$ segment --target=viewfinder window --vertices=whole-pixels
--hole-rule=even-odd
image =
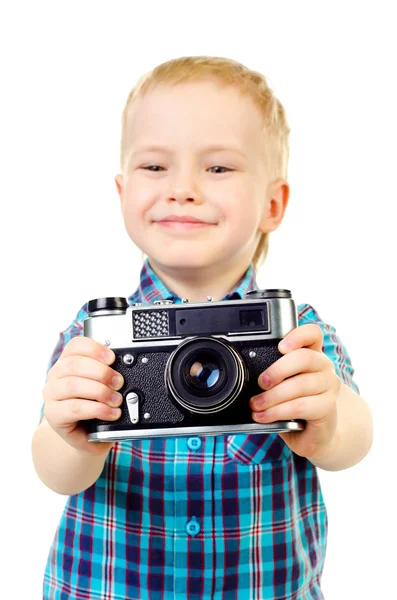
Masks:
[[[264,316],[262,310],[240,310],[240,323],[242,326],[255,328],[264,324]]]

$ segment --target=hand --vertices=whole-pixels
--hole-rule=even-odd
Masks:
[[[307,423],[304,431],[284,433],[279,434],[292,451],[301,456],[313,459],[326,454],[335,435],[337,426],[337,413],[336,402],[341,386],[341,382],[335,371],[332,361],[322,352],[323,336],[321,329],[316,324],[307,324],[294,329],[279,344],[278,349],[284,356],[271,365],[258,379],[259,386],[266,391],[251,398],[250,405],[253,411],[252,418],[259,423],[269,423],[279,420],[304,419]],[[266,375],[270,379],[266,383]]]
[[[117,394],[116,402],[112,405],[112,397],[116,390],[120,389],[124,383],[123,377],[109,366],[115,359],[115,353],[103,345],[87,337],[80,336],[71,339],[65,347],[58,360],[49,371],[46,384],[43,390],[43,397],[45,402],[44,415],[51,427],[70,445],[79,450],[83,450],[95,455],[108,453],[115,442],[88,442],[86,431],[79,425],[77,421],[95,418],[103,420],[113,421],[121,416],[121,411],[119,407],[122,402],[122,394]],[[118,381],[113,381],[113,377],[119,377]]]

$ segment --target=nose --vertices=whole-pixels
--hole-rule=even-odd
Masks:
[[[188,203],[192,203],[201,204],[203,200],[199,189],[195,180],[194,176],[191,172],[187,173],[180,173],[172,180],[167,200],[169,202],[177,202],[181,204]]]

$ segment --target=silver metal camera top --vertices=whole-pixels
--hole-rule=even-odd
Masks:
[[[152,303],[155,305],[170,305],[174,304],[174,301],[172,300],[157,300]]]
[[[130,306],[124,311],[96,311],[84,320],[84,335],[109,346],[113,349],[120,348],[125,349],[125,354],[134,354],[139,349],[158,345],[160,337],[162,346],[180,344],[187,337],[181,334],[176,336],[155,336],[150,329],[154,328],[154,333],[163,329],[167,330],[168,324],[168,312],[177,311],[188,311],[198,308],[212,310],[219,308],[236,306],[254,308],[257,304],[260,308],[266,304],[269,316],[269,331],[253,331],[242,333],[238,330],[211,334],[216,338],[225,338],[231,343],[242,340],[247,341],[253,341],[265,339],[284,338],[291,330],[297,326],[297,316],[295,304],[292,298],[275,298],[267,299],[253,298],[249,300],[238,300],[203,302],[188,302],[176,304],[168,300],[166,305],[158,306],[149,305],[137,306]],[[138,337],[133,326],[135,318],[148,328],[148,336]],[[189,319],[189,313],[187,312],[185,317]]]

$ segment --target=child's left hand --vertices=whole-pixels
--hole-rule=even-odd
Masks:
[[[269,423],[279,420],[302,419],[307,422],[304,431],[284,433],[279,434],[293,452],[308,459],[321,457],[326,454],[335,435],[337,424],[337,413],[336,402],[341,386],[341,382],[330,359],[322,352],[323,336],[321,329],[316,324],[306,324],[291,331],[279,344],[279,351],[285,355],[270,366],[258,379],[259,386],[266,391],[250,399],[250,406],[253,411],[252,418],[259,423]],[[268,376],[270,383],[266,383],[264,376]]]

